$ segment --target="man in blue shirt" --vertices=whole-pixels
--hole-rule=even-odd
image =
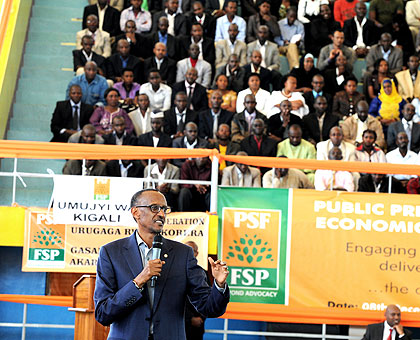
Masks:
[[[236,15],[237,11],[237,1],[233,0],[228,0],[230,1],[225,2],[225,10],[226,14],[218,19],[216,23],[216,31],[215,40],[216,42],[220,40],[229,39],[229,35],[228,31],[230,24],[234,23],[238,25],[239,33],[237,37],[237,40],[245,42],[246,34],[246,23],[244,19]]]

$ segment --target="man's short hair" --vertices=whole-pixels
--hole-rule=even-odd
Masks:
[[[119,114],[114,116],[113,115],[111,123],[114,124],[114,120],[117,119],[122,119],[124,122],[125,124],[125,120],[124,116],[123,116]]]
[[[134,70],[131,68],[127,68],[129,67],[123,69],[121,74],[123,75],[125,72],[132,72],[134,76]]]
[[[375,142],[377,138],[377,134],[376,131],[369,129],[367,129],[363,131],[362,136],[363,138],[365,135],[366,134],[372,134],[374,137]]]
[[[344,81],[343,85],[345,86],[347,85],[349,81],[354,81],[356,84],[356,86],[358,82],[357,78],[354,77],[354,76],[351,76],[347,77]]]
[[[157,68],[153,68],[151,69],[150,69],[148,73],[148,76],[149,78],[151,73],[156,73],[154,72],[159,73],[160,76],[160,72]]]
[[[288,130],[289,131],[292,129],[296,129],[300,130],[301,134],[302,132],[302,127],[298,124],[294,124],[290,126]]]
[[[142,195],[146,192],[152,191],[161,193],[160,192],[160,191],[154,188],[146,188],[148,189],[144,189],[137,192],[132,196],[130,203],[130,208],[132,208],[136,206],[138,202],[138,201]]]

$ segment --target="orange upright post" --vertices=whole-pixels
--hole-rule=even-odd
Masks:
[[[95,286],[96,275],[83,275],[73,286],[73,308],[69,308],[70,311],[76,311],[74,340],[104,340],[107,338],[109,331],[109,327],[102,326],[95,320],[94,311],[94,302],[93,297]]]

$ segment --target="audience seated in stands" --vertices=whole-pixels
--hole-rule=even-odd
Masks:
[[[237,9],[238,5],[237,1],[233,0],[226,0],[224,6],[224,10],[226,14],[216,20],[216,29],[215,40],[216,42],[225,39],[229,38],[228,28],[229,29],[231,23],[237,24],[239,33],[237,37],[238,40],[245,42],[246,34],[246,24],[245,20],[241,17],[237,15]]]
[[[249,166],[245,164],[239,163],[234,164],[223,169],[221,184],[223,186],[248,187],[261,187],[261,174],[259,169],[254,167]],[[246,152],[240,151],[235,155],[242,156],[248,156]]]
[[[168,26],[167,31],[171,36],[177,37],[183,35],[187,35],[187,20],[185,16],[179,12],[178,13],[179,1],[177,0],[163,0],[164,5],[165,9],[158,12],[154,13],[153,17],[153,21],[152,30],[154,32],[158,31],[159,22],[161,17],[166,17],[168,21]]]
[[[108,134],[103,135],[104,144],[113,145],[137,145],[137,138],[133,134],[126,131],[126,127],[125,118],[121,115],[113,115],[112,120],[112,132]]]
[[[201,184],[180,184],[181,187],[179,195],[178,205],[179,211],[210,211],[210,186]],[[193,180],[210,181],[211,177],[211,165],[209,160],[206,156],[205,158],[195,158],[191,160],[186,160],[182,166],[180,180]]]
[[[239,66],[243,67],[246,63],[247,53],[247,46],[244,41],[237,40],[238,33],[239,35],[238,25],[234,23],[229,25],[228,32],[228,38],[220,40],[215,43],[216,55],[215,65],[216,69],[223,67],[228,63],[228,60],[231,54],[236,54],[239,59]]]
[[[314,107],[314,111],[310,113],[303,118],[303,126],[305,139],[315,145],[320,142],[328,139],[331,128],[338,125],[340,118],[336,115],[332,114],[328,109],[328,104],[326,98],[322,96],[318,96],[315,100]]]
[[[334,18],[336,21],[340,23],[341,27],[343,27],[345,21],[353,18],[356,14],[355,8],[358,1],[356,0],[337,0],[334,4]]]
[[[375,130],[365,130],[362,135],[362,143],[356,147],[355,152],[355,161],[368,162],[373,162],[386,163],[386,157],[384,152],[379,148],[375,146],[375,144],[377,137]]]
[[[153,49],[153,56],[152,56],[144,60],[144,78],[146,79],[150,69],[158,69],[161,76],[162,83],[166,84],[170,86],[174,84],[176,80],[176,69],[177,71],[176,63],[174,60],[167,57],[167,50],[165,44],[157,42]]]
[[[328,109],[332,111],[332,98],[331,94],[327,93],[324,88],[325,84],[325,81],[323,76],[319,74],[316,74],[312,79],[310,91],[304,92],[303,96],[310,112],[314,112],[314,104],[315,100],[317,97],[322,96],[326,98],[328,105]]]
[[[272,83],[272,79],[276,81],[279,80],[273,78],[280,78],[280,73],[276,71],[275,76],[271,71],[266,68],[261,66],[262,60],[262,55],[260,51],[255,50],[251,53],[250,62],[243,67],[245,71],[245,79],[249,79],[249,76],[253,73],[259,74],[261,88],[267,91],[270,91],[270,84],[272,84],[275,90],[278,88],[277,84],[273,84]]]
[[[351,116],[355,114],[356,108],[357,103],[361,100],[365,99],[364,95],[357,91],[357,79],[353,77],[349,77],[343,81],[344,86],[344,90],[336,93],[333,100],[333,114],[337,115],[338,117],[343,118]]]
[[[198,122],[197,112],[190,110],[187,106],[187,95],[183,92],[178,92],[175,97],[174,103],[175,105],[168,110],[164,112],[164,132],[168,135],[173,139],[184,136],[185,125],[189,122]]]
[[[292,125],[289,129],[288,135],[289,137],[278,144],[277,149],[277,156],[285,156],[292,159],[316,159],[316,151],[314,145],[306,140],[302,139],[302,129],[300,125]],[[302,170],[308,177],[308,178],[313,184],[314,176],[314,170],[306,169]]]
[[[374,65],[374,69],[372,74],[368,75],[367,80],[365,77],[365,82],[364,86],[367,87],[369,99],[370,103],[374,98],[378,96],[380,92],[382,81],[386,78],[392,78],[392,74],[389,71],[389,67],[388,63],[385,59],[381,58],[375,61]]]
[[[199,59],[200,51],[198,44],[192,43],[189,48],[189,57],[183,59],[177,62],[177,68],[176,81],[179,82],[185,79],[186,74],[189,69],[193,67],[197,70],[198,77],[197,82],[206,88],[210,87],[212,76],[212,72],[211,65],[206,61],[202,59]]]
[[[154,182],[150,185],[158,190],[166,197],[167,203],[173,210],[177,209],[178,202],[179,185],[176,183],[163,183],[163,180],[176,180],[180,178],[180,169],[176,166],[168,162],[168,159],[156,159],[154,163],[147,166],[144,170],[144,177],[159,180],[158,182]]]
[[[247,23],[247,42],[249,43],[254,41],[258,39],[258,30],[261,25],[266,25],[269,30],[269,40],[274,42],[274,38],[280,36],[280,30],[275,16],[270,14],[271,4],[271,0],[260,0],[256,1],[258,6],[258,12],[250,16]]]
[[[71,135],[68,140],[68,143],[77,143],[96,144],[104,144],[104,142],[103,138],[96,133],[96,130],[94,126],[90,124],[87,124],[83,126],[82,130],[79,131]]]
[[[254,50],[258,50],[263,56],[262,57],[261,66],[266,68],[271,71],[276,70],[277,72],[280,68],[280,57],[277,45],[273,42],[269,41],[269,30],[267,25],[262,25],[258,27],[257,39],[247,44],[247,62],[251,62],[251,55]]]
[[[143,176],[144,168],[140,160],[111,160],[106,163],[106,175],[112,177],[123,177],[142,178]]]
[[[237,113],[233,116],[232,123],[232,141],[239,143],[245,138],[249,136],[252,130],[252,125],[255,119],[262,119],[266,125],[267,119],[265,115],[257,110],[256,109],[257,102],[255,97],[252,93],[245,96],[243,104],[244,108],[242,112]]]
[[[102,30],[98,28],[99,24],[98,17],[95,15],[89,15],[86,20],[87,28],[86,28],[76,33],[76,49],[82,49],[82,38],[86,35],[92,36],[94,43],[92,50],[99,55],[103,56],[105,59],[111,55],[111,48],[110,37],[109,33]]]
[[[149,106],[149,99],[147,94],[143,94],[139,93],[136,97],[138,107],[136,110],[132,111],[128,114],[133,123],[134,129],[136,136],[139,136],[144,133],[151,131],[151,127],[150,116],[152,111]]]
[[[81,102],[82,95],[82,91],[79,85],[72,85],[69,90],[69,100],[61,101],[57,102],[51,121],[51,131],[54,135],[50,142],[67,142],[71,135],[78,132],[84,126],[89,123],[89,120],[93,112],[93,106]]]
[[[131,6],[125,9],[121,12],[120,23],[120,27],[121,31],[125,32],[126,22],[130,20],[134,21],[136,26],[136,33],[147,33],[151,30],[152,24],[152,18],[150,12],[142,9],[141,7],[143,0],[130,0]]]
[[[92,48],[94,45],[94,41],[92,36],[87,35],[83,36],[81,41],[82,49],[77,49],[72,51],[73,57],[73,64],[76,75],[84,74],[84,67],[87,61],[91,61],[95,62],[98,68],[98,73],[104,77],[105,65],[105,58],[98,54],[93,51]]]
[[[388,62],[389,66],[389,71],[393,74],[397,73],[402,69],[403,63],[403,53],[401,49],[392,45],[392,38],[391,34],[387,33],[383,33],[380,38],[379,43],[372,46],[366,58],[366,65],[367,71],[372,72],[374,69],[374,64],[376,60],[380,59],[384,59]]]
[[[389,193],[389,178],[384,174],[367,174],[362,176],[361,176],[359,180],[358,191],[361,192]],[[392,177],[391,192],[394,193],[407,193],[403,186],[399,181]]]
[[[206,89],[201,85],[196,82],[198,75],[198,71],[194,68],[190,68],[185,75],[185,80],[180,81],[173,85],[172,90],[172,96],[171,100],[173,103],[176,93],[181,92],[185,92],[187,95],[187,107],[195,112],[199,112],[208,108],[208,103]]]
[[[121,81],[114,84],[113,87],[119,91],[121,100],[123,100],[123,104],[129,107],[133,107],[135,98],[140,89],[140,84],[134,81],[134,71],[129,68],[125,68],[122,72]]]
[[[119,108],[119,104],[120,96],[119,91],[113,88],[108,88],[105,92],[104,96],[106,101],[106,105],[97,107],[90,118],[90,123],[95,126],[97,133],[102,136],[111,133],[113,130],[112,125],[112,121],[114,116],[123,116],[125,120],[125,130],[129,133],[133,133],[133,125],[130,118],[127,113],[123,109]]]
[[[408,139],[408,149],[417,153],[420,151],[420,125],[412,121],[415,113],[415,109],[413,105],[407,102],[404,107],[402,112],[403,118],[400,120],[391,124],[388,129],[387,134],[387,150],[390,151],[397,147],[396,139],[397,141],[397,135],[401,132],[406,132]]]
[[[256,109],[261,113],[266,116],[268,115],[269,111],[269,107],[266,107],[270,100],[270,93],[260,87],[261,82],[260,77],[257,73],[251,73],[248,78],[248,88],[243,90],[238,93],[236,104],[236,112],[241,113],[245,108],[244,104],[246,96],[251,94],[254,95],[256,103]]]
[[[228,63],[225,65],[218,68],[215,75],[216,77],[220,74],[226,75],[228,79],[228,88],[236,92],[237,93],[241,91],[244,87],[245,77],[245,70],[239,66],[239,57],[235,54],[231,54],[228,59]]]
[[[202,26],[204,36],[213,40],[214,40],[216,27],[216,20],[213,16],[206,12],[205,13],[204,7],[202,2],[198,0],[192,2],[192,9],[191,13],[187,14],[187,20],[189,31],[193,24],[198,23]]]
[[[303,123],[301,119],[297,116],[293,114],[291,114],[292,106],[291,102],[286,99],[280,103],[280,112],[271,116],[268,121],[268,136],[278,142],[280,142],[288,138],[288,133],[291,126],[296,124],[302,127]]]
[[[314,185],[316,190],[342,190],[350,192],[354,192],[354,184],[353,177],[351,173],[347,171],[319,170],[316,170],[314,180]],[[328,152],[328,160],[335,160],[339,161],[343,159],[342,152],[340,148],[335,146]]]
[[[96,5],[89,5],[84,8],[83,17],[83,29],[87,28],[87,20],[88,16],[92,14],[97,16],[99,25],[98,24],[99,29],[109,33],[112,38],[120,33],[120,12],[108,4],[108,0],[98,0]]]
[[[154,47],[157,42],[161,42],[166,45],[168,57],[174,60],[179,60],[179,51],[178,42],[173,35],[168,32],[169,22],[167,17],[163,16],[158,19],[157,29],[152,32],[149,37],[150,45]]]
[[[149,82],[142,85],[140,89],[140,93],[146,93],[149,99],[149,105],[152,111],[158,110],[160,111],[164,111],[168,110],[171,106],[171,98],[172,92],[171,88],[167,85],[162,83],[160,72],[156,69],[150,69],[148,78]]]
[[[228,88],[228,80],[227,76],[223,74],[219,74],[215,79],[215,81],[216,89],[212,89],[208,91],[208,95],[209,105],[210,103],[211,94],[215,91],[219,91],[223,94],[222,95],[223,102],[221,108],[227,110],[227,111],[236,112],[236,109],[237,93],[234,91],[226,89]]]
[[[220,124],[218,131],[216,136],[217,138],[215,143],[211,145],[211,148],[216,148],[220,154],[225,155],[234,155],[240,150],[240,146],[237,142],[232,142],[230,137],[231,133],[230,126],[226,124]],[[225,167],[234,164],[231,162],[227,162],[223,160],[219,164],[219,171],[223,170]]]
[[[420,97],[420,78],[418,68],[419,70],[419,58],[416,54],[409,57],[407,65],[408,69],[399,72],[395,74],[395,78],[398,83],[398,92],[401,97],[406,101],[411,102],[415,97],[418,98]]]
[[[297,87],[296,92],[304,92],[304,94],[307,92],[311,92],[312,90],[311,82],[313,81],[313,77],[320,73],[319,69],[314,67],[314,56],[311,54],[307,54],[302,58],[300,60],[300,64],[298,68],[295,68],[289,73],[297,78]]]
[[[115,37],[115,41],[112,45],[113,54],[117,52],[117,46],[119,40],[124,39],[128,41],[130,45],[130,54],[137,57],[142,61],[149,56],[151,48],[149,45],[149,40],[146,36],[142,34],[136,33],[136,24],[134,20],[127,20],[125,24],[124,32],[121,34]]]
[[[97,74],[97,66],[95,62],[91,61],[85,64],[84,70],[84,74],[79,75],[74,77],[67,86],[66,97],[67,101],[69,98],[69,90],[72,85],[79,85],[82,90],[82,103],[92,105],[104,105],[105,103],[104,93],[108,88],[107,82],[105,78]]]

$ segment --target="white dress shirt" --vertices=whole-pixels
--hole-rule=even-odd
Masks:
[[[414,152],[410,150],[407,150],[407,154],[403,157],[400,152],[399,148],[398,148],[391,151],[386,154],[386,159],[388,163],[398,164],[413,165],[419,165],[419,155]],[[392,175],[398,180],[408,180],[417,176],[413,175]]]
[[[168,85],[164,84],[160,84],[159,89],[155,92],[152,87],[152,84],[148,82],[142,85],[140,89],[139,93],[144,93],[148,95],[150,104],[149,104],[151,111],[157,110],[164,111],[169,110],[171,105],[171,101],[172,89]]]

